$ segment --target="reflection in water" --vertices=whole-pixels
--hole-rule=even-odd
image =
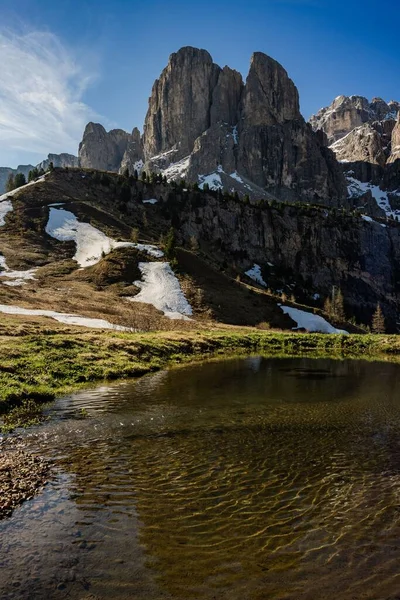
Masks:
[[[284,599],[303,598],[318,600],[335,594],[340,599],[395,597],[400,587],[398,571],[400,429],[398,366],[392,364],[301,359],[282,360],[253,357],[246,359],[215,362],[158,373],[135,382],[82,393],[59,401],[52,411],[52,422],[27,434],[27,444],[53,460],[58,475],[42,495],[15,512],[13,518],[0,524],[0,598],[75,598]],[[90,413],[87,419],[78,418],[82,407]]]

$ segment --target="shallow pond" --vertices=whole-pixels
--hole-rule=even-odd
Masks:
[[[400,591],[400,365],[347,361],[253,357],[212,362],[160,372],[133,382],[104,387],[60,399],[49,411],[50,422],[24,434],[27,447],[52,460],[54,477],[43,493],[17,510],[11,519],[0,522],[0,598],[33,599],[170,599],[326,599],[334,595],[341,600],[396,598]]]

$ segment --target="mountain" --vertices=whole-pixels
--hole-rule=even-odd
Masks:
[[[0,200],[0,310],[52,310],[61,319],[100,319],[100,326],[144,329],[172,327],[170,319],[182,319],[184,328],[217,321],[232,325],[255,325],[267,322],[273,327],[294,328],[298,322],[284,313],[288,307],[307,314],[307,320],[325,317],[333,322],[323,326],[325,331],[358,331],[355,322],[368,325],[378,303],[382,306],[389,332],[400,332],[398,319],[400,290],[400,120],[393,118],[397,104],[355,97],[336,101],[307,124],[300,113],[297,89],[281,65],[263,53],[254,53],[246,81],[230,67],[219,68],[206,51],[187,47],[174,54],[152,88],[143,134],[135,127],[131,133],[118,129],[107,132],[101,124],[88,123],[79,148],[79,168],[73,155],[48,156],[56,169]],[[336,300],[339,288],[343,294],[345,313],[352,323],[323,312],[327,299]]]
[[[75,156],[67,153],[55,154],[50,153],[47,158],[35,166],[40,170],[42,169],[47,172],[51,162],[53,165],[53,167],[63,168],[70,167],[74,168],[79,166],[79,159]]]
[[[167,66],[153,85],[142,137],[136,127],[131,134],[120,130],[106,131],[100,124],[88,123],[79,150],[80,165],[84,167],[134,172],[142,169],[163,174],[170,180],[183,178],[188,182],[237,192],[255,198],[274,198],[284,201],[302,201],[334,206],[346,204],[345,181],[332,153],[326,146],[324,137],[313,132],[300,113],[297,89],[282,66],[271,58],[260,52],[253,53],[247,78],[244,83],[241,75],[227,66],[222,68],[215,64],[207,51],[190,47],[186,47],[171,55]]]
[[[14,176],[18,173],[22,173],[27,180],[30,171],[35,167],[32,165],[20,165],[15,169],[7,167],[0,167],[0,194],[3,194],[6,188],[7,181],[10,175],[14,175]]]
[[[224,197],[220,192],[191,189],[175,183],[141,181],[132,177],[86,169],[56,169],[43,179],[15,191],[5,206],[0,227],[0,261],[3,271],[0,275],[0,307],[7,305],[58,312],[60,318],[75,314],[84,319],[96,318],[125,327],[149,328],[172,328],[172,324],[165,312],[187,310],[187,301],[191,308],[192,327],[210,321],[239,325],[255,325],[267,321],[271,326],[291,329],[297,324],[282,313],[281,302],[312,316],[316,312],[341,329],[357,331],[355,326],[320,312],[333,289],[342,289],[346,315],[368,325],[377,305],[380,301],[389,331],[397,331],[400,247],[400,224],[364,217],[357,213],[342,209],[264,201],[252,204],[233,195]],[[177,251],[170,272],[158,241],[166,237],[172,226],[176,231]]]
[[[59,154],[48,154],[47,158],[35,166],[39,169],[48,170],[50,163],[53,163],[53,167],[59,167],[63,168],[68,167],[79,167],[79,158],[73,155],[65,153]],[[29,172],[36,167],[30,164],[28,165],[20,165],[15,169],[7,167],[0,167],[0,195],[4,193],[6,188],[6,184],[10,174],[15,175],[18,173],[22,173],[28,181]]]
[[[382,98],[373,98],[370,103],[367,98],[360,96],[349,96],[340,95],[327,107],[322,108],[318,113],[310,118],[310,123],[314,131],[323,130],[326,134],[328,139],[328,143],[332,144],[345,136],[356,128],[361,126],[366,123],[371,124],[377,122],[386,123],[385,134],[390,137],[397,115],[400,109],[400,102],[394,101],[387,103]]]
[[[349,196],[355,207],[362,207],[368,214],[400,218],[400,103],[395,101],[387,103],[378,97],[369,102],[366,98],[359,96],[338,96],[330,106],[322,109],[310,119],[310,123],[316,132],[322,130],[331,144],[330,148],[334,153],[341,166],[348,183]]]

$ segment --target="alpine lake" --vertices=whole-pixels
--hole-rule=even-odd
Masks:
[[[341,600],[394,600],[400,593],[400,365],[382,362],[299,358],[285,359],[254,356],[207,362],[166,370],[131,381],[84,391],[59,399],[47,410],[47,422],[22,433],[26,449],[52,461],[50,482],[41,492],[0,523],[0,599],[139,599],[320,600],[335,597]]]

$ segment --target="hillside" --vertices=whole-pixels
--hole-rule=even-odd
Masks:
[[[201,327],[204,323],[249,326],[265,323],[274,328],[290,329],[303,324],[286,316],[279,304],[307,311],[320,310],[333,287],[341,282],[347,316],[369,324],[378,297],[382,301],[390,325],[390,312],[395,306],[382,298],[391,284],[387,271],[391,254],[384,255],[386,239],[398,240],[399,226],[364,221],[359,215],[313,207],[263,202],[252,205],[232,196],[186,188],[173,184],[140,181],[115,174],[81,169],[56,169],[42,180],[16,191],[9,200],[2,199],[0,206],[8,205],[0,235],[3,268],[0,287],[0,304],[28,309],[43,310],[104,320],[95,326],[119,326],[139,330]],[[175,230],[178,244],[169,257],[164,256],[171,225]],[[352,324],[324,315],[332,324],[350,331],[358,331]],[[381,269],[380,279],[373,279],[367,269]],[[372,301],[363,304],[362,285]],[[377,240],[383,249],[379,256],[374,249]],[[350,231],[353,239],[345,241],[343,236]],[[360,260],[369,261],[362,270]],[[173,271],[168,271],[167,262],[172,263]],[[351,262],[345,258],[351,252]]]

